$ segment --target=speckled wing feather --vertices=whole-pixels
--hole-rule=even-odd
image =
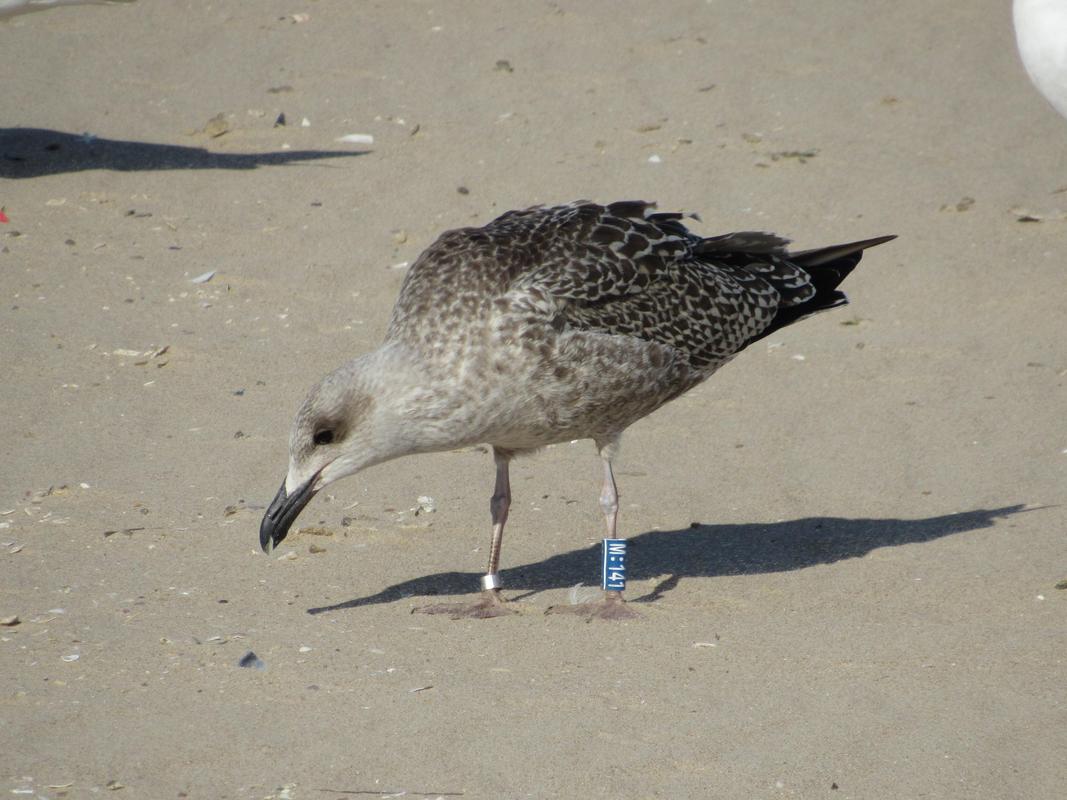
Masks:
[[[583,264],[552,272],[548,265],[533,279],[542,281],[552,295],[568,300],[564,313],[569,323],[579,328],[629,335],[667,345],[686,354],[691,365],[698,369],[717,367],[771,324],[779,308],[808,301],[814,293],[805,273],[785,259],[786,240],[765,233],[741,232],[704,240],[688,231],[680,214],[654,214],[645,203],[621,203],[602,208],[589,237],[596,266],[590,270]],[[582,274],[593,276],[582,284]]]
[[[799,309],[788,322],[819,309],[805,307],[816,299],[817,284],[786,250],[787,240],[762,232],[740,232],[704,239],[688,231],[679,213],[655,213],[653,203],[626,201],[603,206],[588,202],[508,212],[484,227],[460,229],[443,234],[414,264],[399,297],[389,335],[402,335],[410,318],[425,320],[436,315],[434,305],[447,296],[449,308],[475,315],[487,299],[513,303],[523,299],[571,329],[630,336],[665,345],[683,353],[696,370],[711,370],[769,330],[786,323],[787,309]],[[833,275],[833,290],[848,272]],[[804,254],[814,261],[822,250]]]

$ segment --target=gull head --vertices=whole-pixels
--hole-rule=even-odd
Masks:
[[[269,554],[274,546],[283,540],[302,510],[321,489],[368,466],[403,454],[403,436],[396,436],[396,404],[382,378],[389,371],[377,354],[369,354],[346,364],[328,375],[311,389],[296,415],[290,430],[289,443],[289,463],[286,477],[266,512],[260,526],[260,545]]]

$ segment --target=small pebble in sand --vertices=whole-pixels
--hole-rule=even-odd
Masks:
[[[266,668],[265,662],[258,657],[254,652],[250,650],[238,661],[238,666],[244,668],[249,668],[261,670]]]
[[[348,134],[335,139],[336,142],[351,144],[374,144],[374,139],[373,135],[365,134]]]

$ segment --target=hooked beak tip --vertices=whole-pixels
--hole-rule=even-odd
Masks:
[[[287,494],[285,481],[283,482],[276,495],[265,513],[260,526],[260,543],[262,551],[269,555],[277,544],[284,540],[291,526],[302,510],[315,494],[316,475],[306,483],[298,488],[291,494]]]

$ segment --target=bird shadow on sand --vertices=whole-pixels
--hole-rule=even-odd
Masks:
[[[665,576],[649,593],[627,598],[632,602],[653,602],[675,587],[682,578],[708,577],[784,572],[860,557],[876,549],[924,542],[993,526],[996,520],[1029,510],[1024,504],[988,510],[976,510],[921,519],[856,519],[833,517],[814,517],[768,524],[697,524],[682,530],[648,532],[629,538],[628,577],[632,582]],[[566,588],[577,584],[596,585],[599,579],[601,548],[599,544],[500,571],[504,587],[525,597],[544,590]],[[412,596],[469,594],[478,590],[481,572],[446,572],[423,576],[388,587],[374,594],[307,610],[312,615],[369,605],[393,602]]]
[[[0,128],[0,178],[21,179],[87,170],[138,171],[216,169],[249,170],[264,166],[277,166],[333,158],[347,158],[367,154],[367,150],[289,150],[261,153],[226,153],[212,152],[201,147],[107,139],[86,134],[73,134],[47,129],[17,128]]]

